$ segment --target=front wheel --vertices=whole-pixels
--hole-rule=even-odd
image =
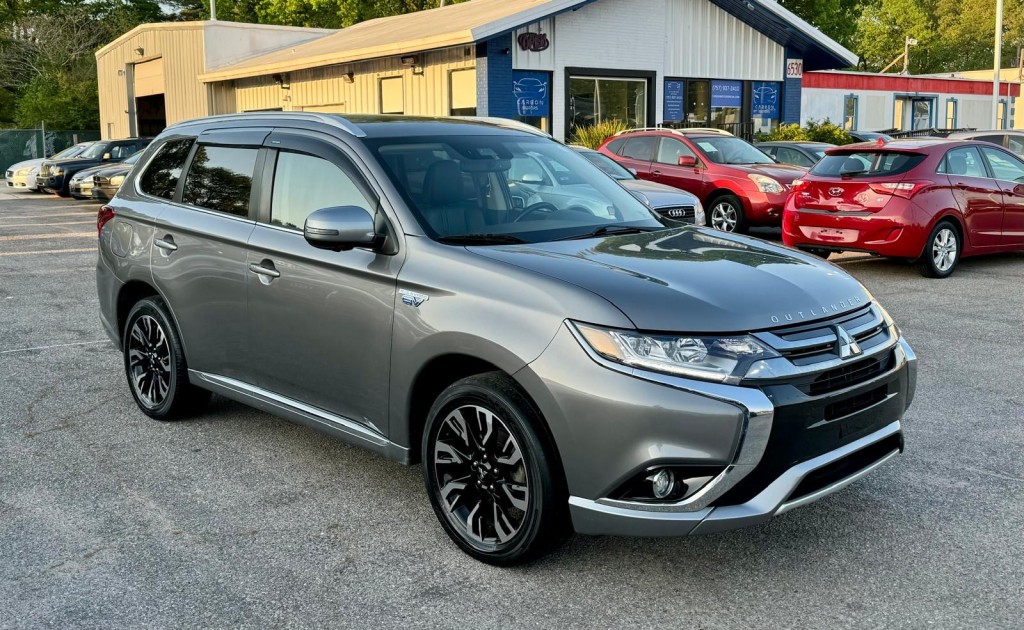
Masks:
[[[561,471],[551,446],[541,430],[541,417],[511,379],[501,373],[490,373],[467,378],[453,384],[440,395],[429,412],[422,447],[427,492],[436,515],[446,533],[465,552],[484,563],[506,566],[525,563],[545,554],[564,541],[571,531],[566,492]]]
[[[919,271],[923,276],[933,278],[944,278],[951,275],[959,262],[962,247],[958,230],[949,221],[942,221],[935,226],[929,237],[922,255],[918,261]]]
[[[722,195],[713,202],[709,213],[709,223],[711,227],[726,232],[744,233],[747,228],[741,200],[733,195]]]

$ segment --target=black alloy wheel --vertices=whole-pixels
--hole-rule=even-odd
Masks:
[[[436,514],[445,531],[458,546],[475,558],[496,565],[520,564],[536,558],[562,542],[570,531],[564,480],[548,445],[535,428],[541,419],[530,403],[506,375],[492,373],[463,379],[444,391],[431,409],[424,437],[423,454],[427,491]]]
[[[133,397],[141,410],[150,417],[160,420],[173,420],[198,412],[209,399],[210,393],[189,383],[183,348],[174,325],[163,301],[156,296],[139,301],[129,313],[123,335],[123,350],[125,371]]]

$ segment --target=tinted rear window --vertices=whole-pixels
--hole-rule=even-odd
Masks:
[[[172,199],[186,159],[193,143],[193,139],[179,139],[166,142],[159,149],[156,155],[150,162],[146,170],[141,176],[139,186],[143,193],[167,199]]]
[[[205,145],[200,145],[194,157],[185,181],[182,197],[183,203],[239,216],[247,216],[249,212],[249,200],[258,149],[254,148],[242,148]]]
[[[827,155],[811,169],[810,174],[817,176],[830,177],[865,177],[888,176],[902,174],[912,169],[923,161],[925,156],[920,154],[897,152],[875,151],[862,151],[862,152]]]

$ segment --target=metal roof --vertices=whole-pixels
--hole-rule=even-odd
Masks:
[[[366,21],[303,44],[289,47],[200,75],[199,79],[204,82],[222,81],[413,53],[475,43],[565,11],[573,10],[597,0],[472,0],[467,2],[412,13]],[[807,69],[842,67],[856,65],[857,56],[772,0],[709,0],[718,6],[782,45],[790,47],[803,55]]]

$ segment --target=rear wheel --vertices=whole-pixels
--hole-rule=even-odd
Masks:
[[[716,229],[727,232],[745,233],[747,229],[746,221],[743,212],[742,201],[734,195],[726,194],[716,198],[711,205],[709,216],[709,225]]]
[[[146,415],[159,420],[173,420],[197,413],[210,398],[210,392],[194,386],[189,381],[183,348],[165,304],[160,298],[153,297],[140,300],[129,313],[123,335],[123,351],[125,371],[132,394],[138,406]]]
[[[564,541],[571,531],[564,481],[553,450],[541,429],[541,417],[511,379],[499,372],[469,377],[457,382],[440,395],[430,410],[422,444],[426,489],[436,515],[446,533],[464,552],[483,562],[506,566],[524,563],[543,555]]]
[[[823,259],[827,260],[832,253],[832,251],[826,249],[816,248],[810,248],[803,250],[808,253]]]
[[[959,230],[949,221],[942,221],[935,226],[929,237],[922,255],[918,261],[919,272],[926,277],[935,278],[944,278],[951,275],[959,262],[962,246]]]

